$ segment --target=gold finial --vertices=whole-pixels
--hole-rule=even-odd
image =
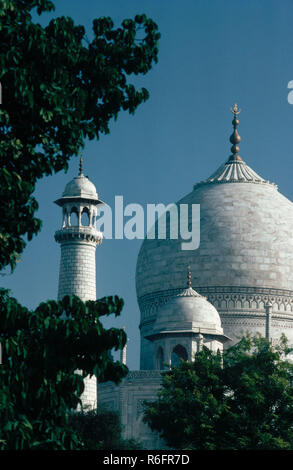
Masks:
[[[232,154],[229,159],[228,162],[235,161],[241,161],[242,159],[238,153],[240,149],[238,145],[241,141],[241,138],[239,134],[237,129],[239,122],[237,116],[240,114],[241,110],[238,106],[236,102],[230,109],[234,116],[233,121],[232,119],[233,128],[233,132],[231,136],[230,137],[230,142],[232,143],[232,147],[231,148]]]
[[[80,155],[79,171],[79,176],[83,176],[83,159],[81,154]]]
[[[191,275],[190,266],[188,266],[188,272],[187,277],[188,281],[187,279],[187,284],[190,289],[191,285]]]
[[[233,107],[233,108],[231,107],[230,109],[231,111],[234,115],[235,116],[239,114],[240,114],[241,110],[240,107],[238,110],[238,106],[236,102]]]

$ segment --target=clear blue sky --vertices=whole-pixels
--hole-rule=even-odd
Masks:
[[[57,0],[54,16],[66,15],[72,17],[76,23],[85,25],[90,37],[92,19],[101,16],[111,16],[117,27],[124,18],[134,17],[136,13],[145,13],[157,22],[162,36],[159,48],[159,62],[148,75],[135,79],[135,84],[146,87],[150,93],[150,99],[138,109],[134,117],[124,113],[111,126],[111,134],[86,144],[84,155],[85,172],[95,184],[101,198],[112,206],[115,195],[123,195],[125,203],[172,203],[190,192],[194,183],[209,176],[230,154],[231,115],[229,108],[236,101],[242,109],[239,130],[242,139],[240,155],[260,175],[278,184],[280,192],[293,200],[293,161],[292,150],[293,106],[287,103],[287,83],[293,79],[293,0],[104,0]],[[36,307],[39,302],[56,297],[57,293],[60,247],[54,242],[54,233],[61,225],[60,208],[52,203],[62,194],[66,183],[78,173],[78,161],[73,159],[68,173],[45,178],[39,182],[35,193],[40,205],[38,216],[44,221],[42,231],[27,247],[15,272],[2,278],[2,286],[10,288],[18,300],[29,307]],[[135,290],[135,266],[141,240],[106,240],[97,249],[97,296],[117,294],[125,299],[125,308],[120,318],[107,321],[107,325],[125,326],[129,337],[128,350],[128,364],[131,369],[139,368],[139,313]],[[52,15],[45,15],[41,23],[45,24]]]

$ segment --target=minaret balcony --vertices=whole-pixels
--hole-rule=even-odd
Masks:
[[[83,240],[96,243],[97,245],[102,243],[103,236],[102,232],[98,231],[94,227],[76,226],[69,226],[71,227],[66,227],[62,229],[55,232],[55,238],[56,242],[70,241],[75,240]]]

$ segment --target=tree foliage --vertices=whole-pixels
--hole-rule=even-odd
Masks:
[[[119,316],[124,302],[117,297],[106,297],[97,302],[93,301],[82,302],[78,297],[64,297],[62,301],[50,301],[42,304],[34,311],[29,311],[8,295],[7,291],[2,290],[0,297],[0,340],[3,350],[3,363],[0,368],[0,449],[61,449],[82,448],[83,444],[78,435],[69,425],[68,410],[76,408],[80,401],[80,397],[84,389],[84,377],[95,375],[100,383],[111,379],[117,383],[128,371],[127,367],[119,362],[113,362],[109,354],[112,349],[121,349],[127,340],[124,330],[112,328],[105,331],[99,317],[113,313]]]
[[[293,364],[285,358],[289,350],[284,336],[278,346],[273,347],[266,339],[259,336],[252,337],[247,335],[239,343],[223,353],[223,357],[206,349],[195,355],[194,362],[185,362],[163,374],[163,383],[156,401],[146,405],[145,421],[155,430],[159,431],[170,447],[180,449],[212,450],[235,449],[293,449]]]
[[[76,432],[83,445],[83,449],[88,450],[110,450],[114,449],[125,450],[138,450],[142,448],[140,444],[132,439],[122,439],[122,428],[119,416],[115,411],[109,410],[99,410],[81,411],[72,413],[69,418],[69,422],[71,426]]]
[[[36,183],[42,177],[67,168],[71,157],[78,154],[87,139],[99,139],[101,134],[108,134],[110,121],[117,118],[120,111],[125,110],[133,114],[138,106],[149,97],[146,89],[136,89],[129,81],[129,75],[146,74],[157,60],[159,34],[156,24],[144,15],[138,15],[133,19],[125,19],[117,29],[109,17],[94,18],[91,41],[87,37],[84,26],[74,24],[70,17],[54,18],[44,27],[32,20],[32,13],[41,14],[55,9],[52,0],[0,0],[0,80],[2,87],[2,102],[0,109],[0,270],[10,265],[13,270],[26,244],[40,230],[41,222],[35,215],[39,205],[33,195]],[[0,367],[0,449],[68,449],[83,448],[84,444],[69,424],[68,410],[77,408],[84,386],[83,377],[94,374],[99,382],[110,379],[117,382],[127,373],[127,367],[111,359],[110,350],[124,347],[126,339],[124,331],[113,328],[105,330],[100,321],[100,316],[112,313],[119,315],[124,301],[116,297],[108,297],[96,302],[88,301],[84,303],[76,297],[66,297],[61,301],[48,301],[32,311],[22,306],[3,289],[0,293],[0,341],[3,351],[3,363]]]
[[[127,110],[131,113],[149,97],[146,88],[136,89],[129,81],[127,76],[147,73],[157,59],[159,34],[155,23],[144,15],[138,15],[133,19],[125,19],[120,27],[115,28],[111,18],[103,17],[93,20],[93,39],[89,41],[83,26],[75,24],[70,17],[53,18],[45,28],[32,20],[32,12],[36,7],[38,15],[55,9],[51,0],[0,0],[0,79],[2,86],[3,103],[0,108],[0,269],[9,264],[13,269],[19,256],[25,246],[25,234],[29,240],[40,230],[41,221],[34,216],[38,206],[33,194],[37,180],[44,176],[67,168],[70,157],[77,154],[84,145],[85,139],[98,139],[101,134],[109,134],[109,121],[116,118],[121,110]]]
[[[148,97],[147,89],[136,89],[129,81],[129,75],[146,74],[157,60],[159,34],[156,24],[144,15],[138,15],[133,19],[125,19],[117,29],[110,17],[94,18],[91,41],[87,37],[84,26],[75,24],[70,17],[54,18],[44,27],[32,20],[32,13],[40,14],[55,10],[52,0],[0,0],[0,80],[2,87],[2,102],[0,109],[0,270],[10,265],[13,270],[26,244],[40,230],[41,222],[35,215],[39,205],[33,195],[36,183],[42,177],[67,168],[71,157],[78,154],[87,139],[99,139],[101,134],[108,134],[110,121],[117,118],[120,111],[125,110],[132,114]],[[117,297],[108,297],[95,302],[66,297],[60,302],[48,301],[32,311],[22,306],[3,289],[0,293],[0,341],[3,351],[3,363],[0,367],[0,449],[62,449],[81,448],[83,444],[69,424],[68,410],[76,408],[84,387],[83,377],[94,374],[99,381],[110,380],[119,381],[127,372],[127,367],[111,359],[110,350],[123,348],[126,339],[124,331],[112,328],[105,331],[99,317],[113,313],[119,316],[123,301]]]

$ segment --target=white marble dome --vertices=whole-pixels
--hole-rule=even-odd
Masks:
[[[204,297],[198,294],[192,287],[189,287],[171,297],[169,301],[159,309],[153,329],[154,334],[158,333],[173,332],[198,332],[214,334],[223,334],[220,317],[214,306]]]
[[[181,250],[182,239],[174,240],[144,240],[138,257],[136,275],[137,294],[139,298],[153,292],[181,287],[187,265],[190,263],[194,288],[212,286],[254,286],[293,290],[293,203],[277,191],[276,186],[262,180],[258,183],[245,180],[236,182],[232,179],[217,181],[212,177],[205,182],[197,184],[191,193],[181,199],[177,204],[200,204],[200,247],[196,250]],[[228,164],[229,171],[234,171],[234,167],[240,163]],[[242,161],[241,167],[248,172],[250,168]]]
[[[62,195],[63,198],[66,197],[74,198],[79,197],[93,199],[98,200],[98,196],[95,185],[85,176],[81,174],[69,182],[66,186],[64,191]]]
[[[138,301],[141,310],[142,360],[142,367],[148,367],[144,363],[144,359],[148,353],[148,345],[144,338],[149,335],[155,323],[158,310],[161,304],[182,287],[186,267],[190,264],[194,288],[215,306],[221,317],[224,333],[236,340],[248,331],[265,333],[265,304],[269,299],[273,304],[272,335],[278,337],[283,331],[293,343],[293,203],[279,192],[276,186],[260,177],[239,157],[230,159],[223,165],[208,179],[195,185],[193,191],[181,199],[177,204],[200,204],[200,245],[198,249],[190,251],[181,249],[182,239],[145,239],[139,252],[136,271],[136,285]]]

